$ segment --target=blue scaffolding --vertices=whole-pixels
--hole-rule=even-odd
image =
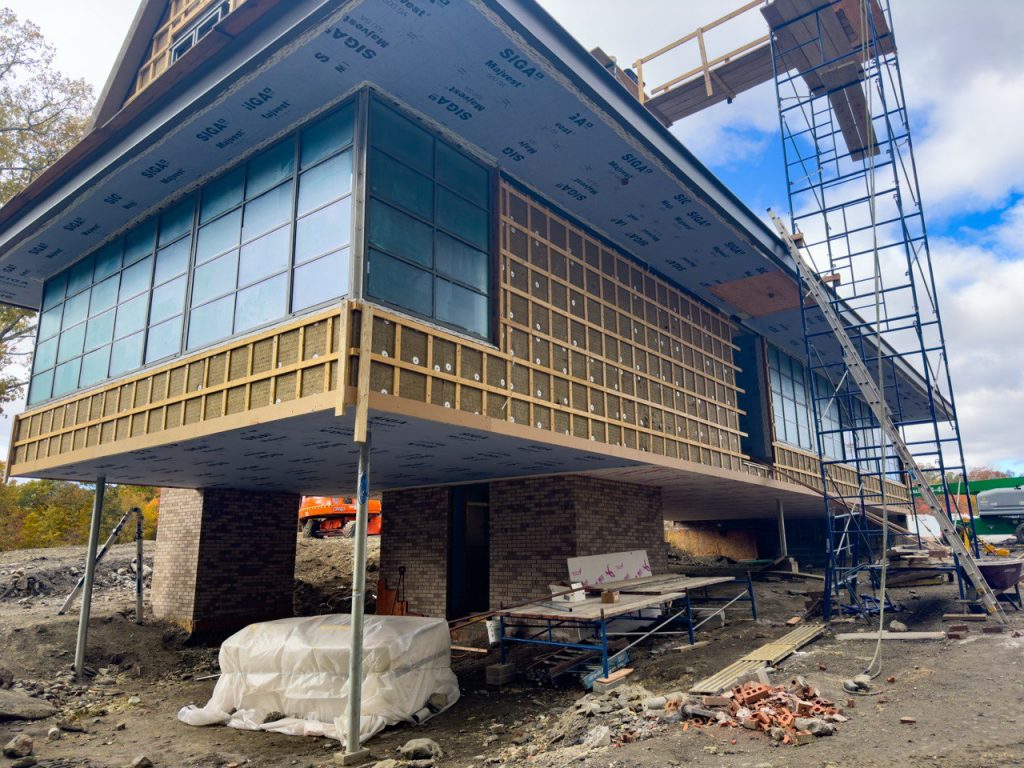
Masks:
[[[967,519],[973,532],[973,511],[968,490],[963,510],[949,485],[967,478],[891,15],[886,0],[778,0],[762,10],[771,29],[771,48],[790,211],[790,227],[821,280],[828,286],[832,307],[841,317],[863,360],[874,373],[898,427],[919,465],[932,469],[944,510],[951,520]],[[801,309],[820,464],[820,479],[828,530],[824,612],[827,620],[836,612],[872,613],[887,596],[878,594],[877,566],[883,556],[880,509],[912,519],[915,505],[907,476],[846,369],[831,332],[815,304],[804,302]],[[956,563],[949,569],[956,573],[963,598],[964,585]],[[853,466],[855,480],[840,465]]]

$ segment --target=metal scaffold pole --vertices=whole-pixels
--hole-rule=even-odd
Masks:
[[[356,526],[354,544],[354,558],[351,612],[351,646],[349,664],[349,705],[345,749],[342,759],[342,765],[352,765],[365,761],[370,752],[360,746],[361,699],[363,676],[362,667],[365,599],[366,550],[368,519],[370,435],[368,429],[365,439],[359,443]]]
[[[105,487],[105,476],[99,476],[96,481],[94,499],[86,557],[84,584],[76,646],[75,663],[75,674],[79,679],[83,676],[89,623],[96,562],[96,557],[101,521]]]

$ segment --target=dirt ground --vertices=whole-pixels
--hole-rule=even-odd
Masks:
[[[1012,630],[998,635],[982,634],[977,623],[963,640],[886,642],[883,649],[883,672],[870,696],[857,696],[834,734],[801,747],[779,746],[764,734],[735,728],[688,728],[623,711],[607,716],[636,725],[636,734],[593,749],[576,746],[593,724],[609,721],[580,715],[583,690],[574,684],[558,689],[538,687],[523,680],[499,690],[486,687],[483,672],[497,654],[456,656],[453,661],[463,696],[453,708],[420,726],[398,725],[368,742],[375,759],[397,757],[396,748],[415,736],[435,739],[446,752],[437,766],[534,765],[540,767],[727,766],[733,768],[844,768],[848,766],[932,768],[1024,766],[1024,636],[1024,613],[1011,613]],[[0,746],[21,731],[34,737],[37,765],[65,768],[124,766],[143,754],[157,766],[334,766],[335,741],[213,727],[194,729],[175,720],[180,706],[205,703],[214,687],[217,648],[190,645],[180,630],[149,619],[142,627],[133,622],[132,545],[117,547],[100,571],[90,634],[88,682],[79,686],[71,675],[77,615],[54,615],[76,577],[70,570],[81,567],[82,551],[69,548],[0,553],[0,686],[6,669],[17,688],[54,703],[59,712],[45,720],[0,722]],[[734,613],[724,628],[715,619],[698,633],[709,645],[683,653],[674,649],[685,640],[678,636],[645,643],[634,656],[630,688],[659,695],[683,689],[789,630],[784,621],[802,610],[806,581],[756,582],[760,621]],[[296,605],[305,613],[345,609],[352,541],[298,539]],[[862,671],[871,657],[873,642],[839,642],[827,634],[785,661],[774,675],[781,683],[800,673],[830,699],[845,704],[852,697],[841,690],[842,681]],[[942,630],[941,613],[957,610],[953,585],[894,590],[893,596],[905,607],[896,617],[912,630]],[[65,729],[60,740],[47,740],[47,731],[59,722]],[[835,624],[832,631],[854,631],[867,625]],[[915,717],[915,725],[900,724],[900,717]]]

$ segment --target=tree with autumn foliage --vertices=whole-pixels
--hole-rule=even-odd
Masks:
[[[21,20],[9,9],[0,7],[0,206],[8,201],[77,142],[85,132],[92,101],[92,89],[84,80],[68,78],[54,68],[54,51],[33,23]],[[0,309],[0,408],[21,396],[25,381],[24,372],[30,368],[31,340],[35,331],[35,312],[3,305]]]

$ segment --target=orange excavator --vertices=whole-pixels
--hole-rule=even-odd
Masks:
[[[346,497],[303,497],[299,510],[299,526],[303,536],[317,538],[336,536],[353,537],[355,530],[355,522],[357,509],[355,499]],[[369,499],[368,506],[367,534],[372,535],[381,535],[381,501],[377,499]]]

